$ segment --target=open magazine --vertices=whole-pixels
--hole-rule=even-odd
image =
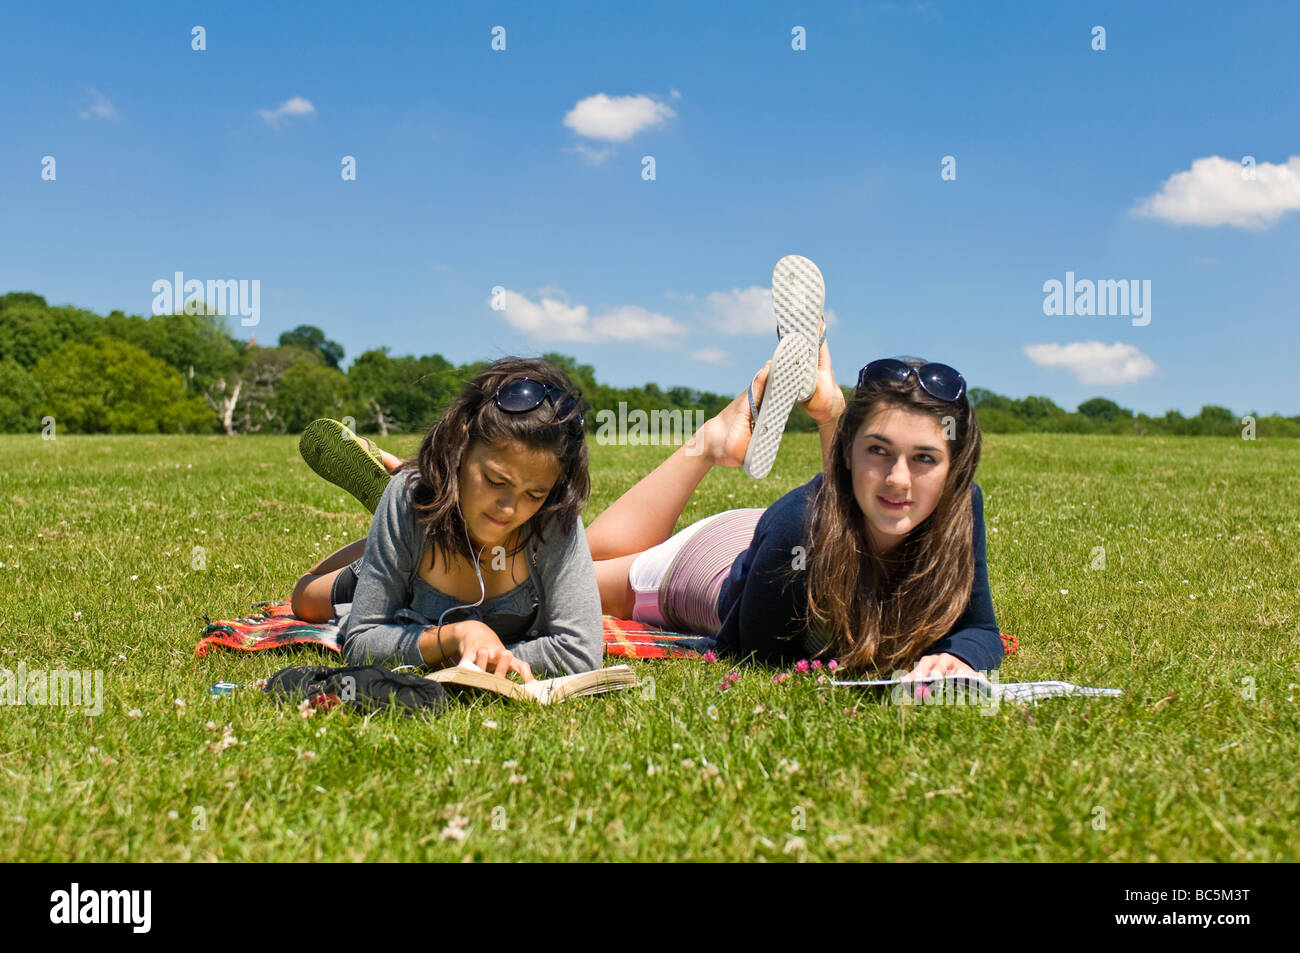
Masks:
[[[1053,697],[1076,696],[1118,697],[1123,694],[1121,689],[1088,687],[1057,680],[1006,683],[992,680],[980,675],[943,675],[918,678],[898,678],[850,681],[830,681],[829,686],[893,692],[896,701],[904,694],[912,700],[923,701],[927,698],[958,693],[969,693],[980,699],[1022,703]]]

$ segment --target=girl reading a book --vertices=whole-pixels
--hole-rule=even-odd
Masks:
[[[1004,655],[987,580],[982,492],[973,481],[981,450],[981,432],[961,375],[950,367],[914,359],[873,361],[862,368],[850,401],[835,383],[824,334],[790,346],[787,333],[749,392],[742,395],[592,522],[588,534],[605,612],[672,629],[716,636],[720,653],[777,663],[803,658],[834,658],[849,670],[887,674],[906,669],[916,677],[992,670]],[[793,392],[820,427],[824,470],[768,507],[720,512],[671,535],[692,493],[712,466],[749,466],[755,422],[783,428],[792,399],[788,397],[776,422],[763,419],[762,397]],[[781,320],[782,297],[774,280],[774,300]],[[805,384],[790,379],[801,373],[816,376]],[[812,315],[820,318],[822,300],[814,298]]]
[[[499,676],[513,672],[530,682],[535,671],[561,676],[600,667],[603,649],[600,604],[594,568],[580,515],[589,491],[588,458],[583,429],[585,404],[562,371],[545,361],[508,358],[495,362],[472,380],[426,436],[415,459],[403,462],[362,441],[336,421],[316,420],[304,433],[300,447],[305,459],[318,473],[357,496],[374,514],[367,539],[347,545],[311,568],[296,585],[291,603],[296,616],[308,621],[340,620],[345,658],[352,664],[373,663],[440,667],[466,658]]]

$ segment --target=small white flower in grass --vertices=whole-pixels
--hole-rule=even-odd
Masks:
[[[142,714],[141,710],[137,709],[132,709],[127,712],[127,716],[133,718],[141,718]]]
[[[1068,589],[1061,589],[1059,590],[1060,594],[1064,595],[1068,594]]]
[[[695,766],[695,762],[691,759],[687,758],[682,760],[681,765],[684,768],[689,769],[693,769]]]
[[[508,779],[508,783],[515,785],[526,783],[527,779],[527,775],[511,774]]]
[[[137,574],[133,574],[130,578],[134,581],[134,580],[138,580],[139,576]]]
[[[241,569],[243,568],[242,564],[234,564],[233,568],[237,569]]]
[[[183,709],[187,703],[181,698],[177,698],[173,700],[177,707]]]
[[[502,769],[513,769],[518,767],[518,760],[507,760],[502,763]]]
[[[128,659],[127,658],[125,654],[119,653],[117,657],[119,659],[124,661]]]
[[[82,618],[82,614],[79,610],[73,614],[74,621],[80,621]]]
[[[174,810],[169,810],[167,813],[167,817],[172,820],[179,820],[179,813]]]
[[[490,730],[495,730],[499,728],[499,724],[494,720],[488,720],[483,721],[482,726]]]
[[[682,745],[677,742],[672,742],[672,750],[677,751],[682,750]]]
[[[162,591],[163,586],[159,585],[155,585],[155,589],[158,591]]]
[[[1189,594],[1189,598],[1193,600],[1197,599],[1197,595],[1193,593],[1194,594]]]
[[[305,752],[301,755],[301,759],[309,761],[316,759],[316,753],[310,750]]]
[[[465,829],[469,822],[468,818],[458,815],[452,818],[444,828],[441,833],[441,839],[446,840],[463,841],[468,834]]]
[[[806,847],[806,843],[804,838],[796,836],[791,836],[787,841],[783,849],[783,853],[788,854],[805,851]]]
[[[646,776],[652,776],[656,773],[658,769],[651,761],[647,760],[646,767]]]
[[[323,737],[326,732],[327,726],[322,726],[316,733],[316,737]]]
[[[205,723],[205,730],[212,731],[216,729],[216,725],[214,721],[209,721]]]

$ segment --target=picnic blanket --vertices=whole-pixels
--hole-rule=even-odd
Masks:
[[[287,601],[272,601],[253,604],[251,615],[227,621],[211,622],[206,616],[203,636],[195,647],[196,655],[204,658],[212,648],[226,648],[243,651],[261,651],[308,643],[335,653],[341,653],[342,646],[339,627],[331,623],[310,623],[295,617]],[[712,637],[664,630],[636,621],[603,616],[605,655],[642,660],[670,658],[700,658],[717,644]],[[1018,638],[1002,632],[1001,636],[1007,656],[1018,651]]]
[[[262,651],[303,644],[315,645],[330,652],[342,653],[340,627],[331,623],[310,623],[295,617],[286,601],[254,603],[251,615],[231,620],[214,622],[205,617],[203,636],[195,647],[196,655],[204,657],[214,648],[225,648],[243,651]],[[603,622],[605,653],[610,656],[635,659],[698,658],[715,646],[713,637],[663,630],[635,621],[605,616]]]

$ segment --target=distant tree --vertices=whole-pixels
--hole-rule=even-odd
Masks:
[[[219,314],[185,313],[158,315],[147,319],[137,316],[128,316],[117,310],[103,320],[103,332],[137,346],[178,370],[186,381],[188,393],[200,395],[207,393],[217,381],[238,371],[246,363],[245,343],[231,336],[227,319]]]
[[[1047,397],[1035,395],[1030,395],[1016,402],[1020,414],[1028,421],[1039,422],[1064,416],[1066,412]]]
[[[43,390],[34,377],[21,365],[11,358],[4,358],[0,363],[0,432],[33,432],[40,429],[41,406],[43,399]]]
[[[1078,413],[1093,419],[1106,422],[1122,419],[1129,419],[1133,418],[1133,412],[1122,407],[1112,400],[1100,397],[1095,397],[1078,405]]]
[[[187,398],[180,373],[133,345],[104,336],[88,344],[70,340],[38,362],[32,375],[44,391],[43,405],[56,420],[56,425],[72,432],[99,433],[174,433],[210,429],[211,417],[200,398]]]
[[[322,360],[318,354],[295,347],[254,348],[249,349],[247,365],[234,377],[234,384],[241,392],[237,410],[231,416],[233,429],[251,433],[265,429],[282,433],[288,429],[282,418],[278,417],[274,405],[276,390],[283,375],[298,362],[321,367]]]
[[[354,360],[347,373],[353,397],[352,409],[359,426],[378,430],[382,437],[393,431],[410,431],[422,429],[433,424],[463,387],[469,375],[440,355],[391,357],[386,348],[367,351]]]
[[[319,354],[325,366],[338,369],[344,354],[344,348],[337,342],[327,339],[324,332],[315,326],[301,325],[293,329],[282,333],[278,342],[281,347],[296,347]]]
[[[306,361],[300,361],[289,366],[275,383],[274,394],[268,405],[281,427],[289,432],[301,432],[311,421],[321,417],[339,417],[352,392],[347,377],[339,370]]]

